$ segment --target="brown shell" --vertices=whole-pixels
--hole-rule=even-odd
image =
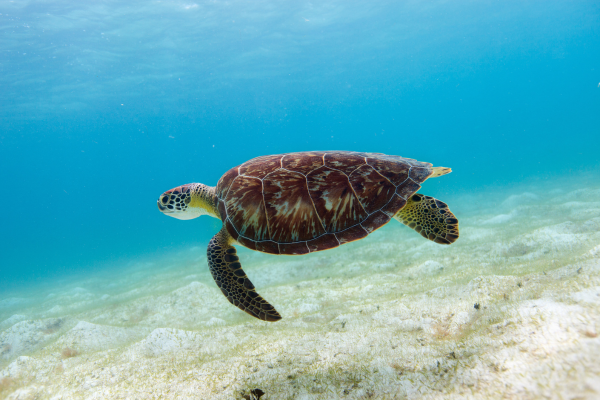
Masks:
[[[345,243],[363,238],[389,221],[406,204],[406,200],[420,188],[420,184],[433,173],[431,164],[400,157],[381,154],[340,151],[323,152],[316,151],[283,154],[259,157],[231,169],[222,176],[216,187],[219,213],[230,235],[241,244],[251,249],[274,254],[301,254],[333,248]]]

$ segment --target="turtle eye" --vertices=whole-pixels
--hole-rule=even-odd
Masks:
[[[167,205],[169,201],[169,197],[168,196],[164,196],[161,198],[161,202],[166,205],[166,203]]]
[[[191,196],[187,196],[184,200],[184,202],[185,204],[189,204],[191,201]]]

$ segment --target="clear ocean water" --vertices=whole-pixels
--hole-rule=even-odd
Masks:
[[[145,258],[179,247],[207,243],[215,230],[216,222],[183,224],[165,217],[156,210],[156,197],[165,190],[191,181],[214,185],[225,170],[255,156],[306,150],[355,150],[396,154],[454,168],[452,175],[429,185],[432,195],[480,190],[489,186],[508,186],[530,179],[555,177],[581,170],[597,170],[600,139],[600,4],[595,1],[504,2],[490,1],[392,1],[360,2],[188,1],[126,2],[6,1],[0,7],[0,165],[5,202],[1,218],[2,290],[88,272],[130,259]]]
[[[510,193],[514,187],[573,185],[600,181],[600,1],[354,1],[195,0],[121,1],[14,0],[0,2],[0,182],[4,192],[0,224],[0,301],[94,276],[108,276],[132,265],[166,259],[184,249],[199,247],[199,255],[221,224],[208,216],[189,222],[165,217],[156,208],[156,199],[163,191],[185,183],[200,182],[214,186],[225,171],[255,156],[309,150],[355,150],[399,155],[453,168],[453,174],[427,182],[422,191],[441,199],[477,199],[480,192]],[[464,213],[483,204],[449,204]],[[7,319],[15,310],[0,310]]]

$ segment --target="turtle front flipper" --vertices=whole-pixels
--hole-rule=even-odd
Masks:
[[[440,244],[451,244],[457,240],[459,236],[459,231],[458,220],[445,203],[432,197],[419,194],[415,194],[408,200],[406,205],[395,214],[394,218],[416,231],[426,238]]]
[[[213,237],[209,243],[207,251],[208,262],[211,273],[221,291],[231,303],[252,316],[265,321],[276,321],[281,319],[281,317],[274,307],[270,304],[257,293],[253,285],[243,270],[236,253],[236,249],[231,245],[232,239],[227,232],[225,227]]]

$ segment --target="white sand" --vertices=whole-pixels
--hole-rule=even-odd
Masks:
[[[56,287],[49,293],[0,298],[0,397],[11,399],[144,399],[151,398],[238,399],[258,387],[266,393],[261,399],[380,399],[539,398],[600,399],[600,202],[600,188],[551,191],[529,186],[519,193],[494,192],[446,200],[461,219],[461,239],[451,247],[432,244],[394,221],[365,240],[325,252],[301,257],[267,256],[245,250],[239,251],[243,266],[259,292],[272,303],[285,318],[274,324],[253,319],[228,303],[209,276],[202,246],[173,256],[170,261],[158,261]]]

